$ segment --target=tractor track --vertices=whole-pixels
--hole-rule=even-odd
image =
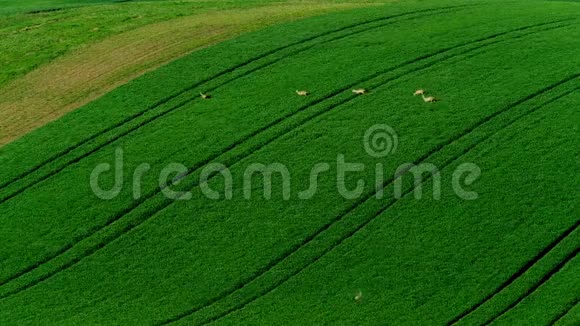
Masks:
[[[446,324],[448,326],[456,324],[469,315],[478,309],[512,284],[544,257],[554,248],[572,233],[577,230],[580,225],[580,220],[579,220],[564,232],[539,253],[530,260],[508,279],[504,282],[496,289],[494,291],[462,313],[454,318]]]
[[[557,23],[562,21],[537,24],[518,28],[505,32],[495,34],[469,42],[437,51],[431,54],[418,57],[386,70],[376,73],[362,81],[358,81],[326,96],[310,103],[298,110],[278,119],[270,124],[245,137],[232,145],[224,152],[204,161],[189,169],[188,173],[182,177],[186,177],[218,157],[232,150],[241,144],[292,116],[313,106],[336,96],[356,85],[378,77],[392,71],[399,69],[457,48],[493,39],[500,36],[536,27]],[[162,207],[158,208],[153,212],[140,221],[130,224],[119,233],[112,236],[106,242],[102,242],[81,256],[77,257],[55,270],[23,286],[0,295],[0,300],[10,297],[36,285],[75,265],[83,259],[92,255],[109,243],[117,239],[137,226],[147,221],[157,213],[171,205],[174,201],[166,200]],[[31,272],[71,250],[75,245],[99,232],[122,218],[145,202],[161,192],[162,188],[144,196],[144,198],[134,202],[131,206],[118,213],[115,217],[102,226],[91,229],[87,234],[76,241],[68,244],[54,254],[34,264],[1,282],[0,287],[22,276]],[[232,165],[244,158],[261,149],[295,129],[330,111],[335,108],[357,98],[357,96],[350,97],[310,117],[271,139],[262,144],[256,149],[252,149],[246,156],[242,155]],[[422,66],[411,71],[401,74],[382,83],[385,84],[414,72],[429,68],[437,63],[499,42],[495,42],[476,47]],[[520,36],[525,36],[545,31],[541,30]],[[569,26],[565,25],[549,28],[545,30]],[[516,37],[506,39],[510,40]]]
[[[572,302],[571,306],[566,309],[552,320],[547,324],[551,326],[555,325],[567,315],[572,310],[580,303],[580,297],[577,297],[573,303]]]
[[[574,251],[569,254],[551,270],[545,275],[541,279],[529,289],[521,296],[498,314],[492,318],[483,323],[483,325],[488,325],[496,320],[515,307],[525,299],[535,292],[537,289],[547,282],[554,276],[564,268],[569,262],[577,256],[580,251],[580,248],[576,248]]]
[[[344,217],[375,196],[376,191],[356,203],[300,243],[289,250],[247,279],[203,306],[195,308],[160,323],[158,325],[166,325],[183,319],[211,305],[240,290],[271,270],[296,252],[316,239],[324,232],[344,219]],[[323,251],[312,260],[275,284],[269,289],[259,294],[250,300],[209,319],[202,324],[208,324],[224,317],[238,310],[242,309],[250,303],[271,292],[291,278],[297,275],[311,265],[315,263],[342,243],[353,236],[399,201],[393,200],[367,220],[338,241]],[[565,83],[578,78],[580,74],[576,74],[561,81],[529,95],[483,119],[463,133],[455,137],[446,143],[436,147],[415,161],[415,165],[423,163],[430,157],[463,138],[501,114],[538,96],[548,92]],[[559,99],[572,93],[574,91],[569,91],[550,100],[519,116],[504,126],[488,135],[476,143],[468,147],[460,154],[445,162],[441,170],[458,160],[473,149],[499,132],[507,128],[524,117]],[[571,233],[579,223],[565,232],[541,252],[546,252],[550,250]],[[403,193],[402,198],[414,192],[415,185]],[[396,176],[383,185],[383,189],[392,184],[398,176]],[[422,181],[431,180],[430,176]]]

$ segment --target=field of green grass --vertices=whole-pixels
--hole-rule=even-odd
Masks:
[[[196,51],[132,81],[5,146],[0,147],[0,316],[2,324],[206,325],[327,325],[577,325],[580,321],[580,259],[578,145],[580,69],[580,3],[561,1],[403,1],[376,6],[345,10],[269,27]],[[384,123],[395,130],[399,145],[387,157],[371,157],[362,142],[368,128]],[[286,189],[279,174],[273,175],[272,199],[265,198],[264,179],[253,177],[252,196],[245,199],[245,173],[256,164],[282,163],[292,176]],[[100,175],[99,186],[110,190],[115,184],[114,166],[121,152],[123,176],[118,194],[107,200],[98,197],[91,186],[91,174],[105,163],[112,169]],[[465,200],[454,192],[455,172],[468,164],[477,166],[481,174],[473,180],[462,178],[464,188],[478,193],[477,199]],[[397,172],[404,163],[435,167],[439,173],[425,173],[419,183],[406,173],[399,180]],[[201,181],[208,165],[218,163],[226,167],[234,179],[230,199],[220,173],[210,173],[207,183]],[[310,185],[312,167],[327,162],[329,171],[319,174],[317,192],[308,200],[298,195]],[[340,176],[337,157],[364,165],[364,170]],[[186,170],[169,173],[170,186],[159,184],[166,167],[177,162]],[[441,100],[429,104],[412,94],[421,87]],[[343,182],[350,191],[361,186],[361,194],[349,200],[336,189]],[[202,190],[208,186],[222,194],[219,199],[208,199]],[[148,164],[136,192],[133,174]],[[168,198],[167,189],[191,194]],[[355,87],[369,90],[362,97],[351,93]],[[297,96],[295,90],[309,90],[308,97]],[[199,92],[212,94],[209,100],[202,99]],[[34,69],[29,62],[17,69]]]

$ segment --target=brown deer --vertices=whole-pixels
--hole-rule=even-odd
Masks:
[[[415,91],[414,96],[422,95],[426,94],[426,91],[422,89],[418,89],[420,90]]]
[[[362,291],[358,290],[354,298],[355,302],[357,302],[357,303],[362,301],[363,297]]]
[[[359,89],[353,89],[352,92],[357,95],[363,95],[368,93],[368,90],[367,90],[363,88]]]
[[[429,103],[433,103],[438,101],[440,100],[432,96],[427,97],[426,98],[424,94],[421,94],[424,101],[424,102]]]

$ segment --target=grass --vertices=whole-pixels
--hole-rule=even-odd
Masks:
[[[534,7],[523,3],[445,3],[429,4],[408,3],[336,13],[273,27],[197,51],[147,74],[0,149],[0,222],[4,245],[0,249],[0,319],[8,323],[77,324],[143,324],[170,322],[198,324],[217,320],[218,324],[315,324],[344,323],[435,324],[480,322],[496,318],[498,322],[526,324],[524,315],[544,321],[561,316],[574,303],[574,293],[562,296],[558,290],[573,285],[578,235],[574,204],[577,200],[575,107],[579,78],[577,4],[551,1]],[[413,180],[404,177],[404,198],[375,200],[375,164],[383,164],[385,194],[392,194],[394,172],[403,162],[432,163],[442,172],[442,199],[430,199],[431,179],[424,180],[424,200],[412,200]],[[335,171],[337,153],[368,167],[364,173],[350,174],[345,181],[352,189],[360,178],[366,185],[361,199],[348,200],[337,194],[335,173],[322,174],[314,200],[301,200],[294,194],[306,188],[312,165],[327,161]],[[252,199],[244,200],[241,185],[244,169],[255,163],[284,163],[292,173],[292,198],[282,201],[280,189],[274,189],[274,200],[264,200],[257,181]],[[123,148],[125,181],[119,196],[107,202],[94,197],[87,181],[96,164],[114,162],[116,148]],[[235,185],[233,200],[207,200],[197,187],[203,165],[220,161],[232,170]],[[387,123],[399,133],[399,149],[384,161],[368,156],[361,143],[364,131],[376,123]],[[165,165],[172,161],[184,164],[191,173],[173,188],[192,191],[191,201],[172,201],[159,194],[158,176]],[[480,193],[477,201],[462,201],[450,190],[452,172],[460,163],[475,162],[482,170],[481,178],[467,187]],[[143,177],[141,199],[133,199],[130,176],[145,161],[152,167]],[[411,94],[422,87],[444,100],[429,106]],[[349,91],[355,87],[369,88],[370,94],[358,98]],[[212,178],[209,183],[215,190],[223,187],[222,178]],[[294,89],[309,89],[311,97],[294,96]],[[208,102],[198,98],[200,90],[214,95]],[[352,298],[360,289],[364,299],[358,304]],[[101,186],[112,186],[113,178],[108,174]],[[548,309],[536,302],[558,302]]]

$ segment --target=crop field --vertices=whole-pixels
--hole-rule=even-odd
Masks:
[[[55,73],[75,68],[81,75],[90,65],[63,64],[70,47],[87,45],[81,58],[103,58],[126,31],[147,39],[143,30],[179,14],[172,1],[98,4],[70,9],[77,1],[34,3],[34,7],[66,7],[52,16],[131,5],[131,16],[145,10],[158,13],[130,26],[111,17],[111,30],[91,40],[77,35],[67,39],[67,46],[44,50],[46,57],[19,62],[16,48],[4,74],[0,71],[0,93],[13,95],[10,106],[0,101],[0,169],[0,325],[207,325],[578,325],[580,321],[580,193],[579,188],[580,2],[570,1],[373,1],[363,3],[340,1],[289,2],[251,1],[240,7],[240,1],[200,1],[200,17],[235,10],[237,16],[220,16],[219,28],[233,27],[220,37],[203,39],[136,66],[104,65],[95,75],[124,71],[121,79],[103,79],[91,86],[103,92],[79,102],[88,89],[61,88],[74,94],[64,102],[51,102],[41,95],[30,106],[20,94],[46,93],[20,80],[37,73],[35,85],[71,79]],[[150,40],[160,41],[171,34],[185,38],[197,25],[181,20]],[[6,16],[14,23],[0,23],[0,34],[29,13],[32,8],[1,0],[14,7]],[[92,47],[99,37],[108,47]],[[246,16],[238,10],[263,10]],[[18,107],[35,107],[24,115]],[[184,1],[177,6],[188,6],[198,1]]]

